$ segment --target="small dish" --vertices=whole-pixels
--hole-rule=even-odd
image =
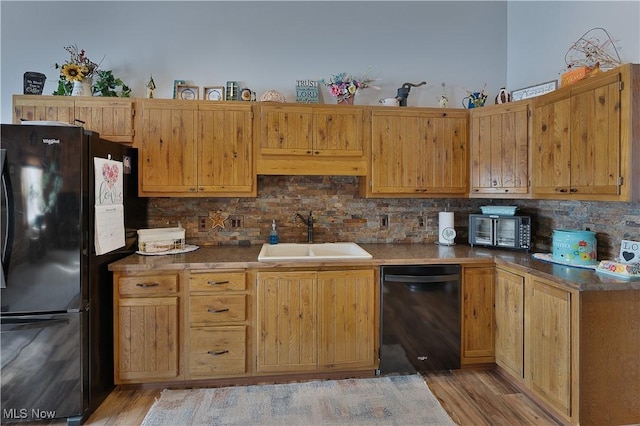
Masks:
[[[507,216],[511,216],[515,215],[516,211],[519,208],[516,206],[480,206],[482,214],[493,215]]]

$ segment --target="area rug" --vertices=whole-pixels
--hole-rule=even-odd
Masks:
[[[187,425],[394,425],[402,426],[417,425],[455,425],[419,374],[361,379],[330,380],[299,383],[177,390],[164,389],[159,399],[155,402],[143,421],[142,426]]]

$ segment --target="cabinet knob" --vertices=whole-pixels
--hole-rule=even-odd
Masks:
[[[227,284],[230,282],[227,280],[219,281],[215,281],[211,280],[207,282],[208,284],[213,286],[216,285]]]
[[[208,308],[207,311],[207,312],[212,313],[219,313],[228,312],[229,310],[229,308],[225,308],[219,309]]]
[[[579,192],[578,191],[576,188],[572,188],[571,187],[570,192],[575,193]]]
[[[189,191],[194,192],[196,191],[196,188],[194,187],[189,187]]]

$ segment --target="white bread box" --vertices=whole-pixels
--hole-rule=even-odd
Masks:
[[[143,253],[159,253],[174,250],[183,250],[185,247],[185,230],[181,227],[176,227],[172,228],[164,228],[142,229],[138,230],[138,250]]]

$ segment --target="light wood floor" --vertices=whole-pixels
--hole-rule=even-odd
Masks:
[[[531,400],[510,384],[501,376],[492,370],[457,370],[452,372],[437,372],[425,374],[428,385],[454,421],[460,425],[487,426],[536,425],[559,425]],[[156,398],[160,396],[161,389],[119,390],[115,389],[105,401],[84,424],[89,425],[112,425],[135,426],[140,424]],[[63,426],[67,422],[57,422],[51,424]]]

